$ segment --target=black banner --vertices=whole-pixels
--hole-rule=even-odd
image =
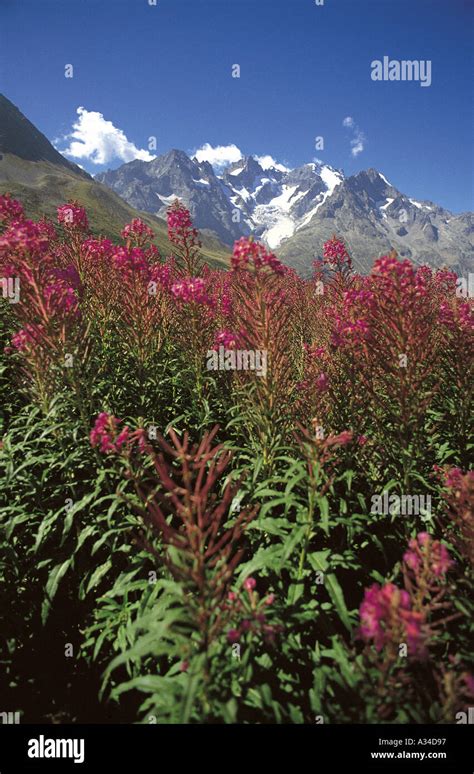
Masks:
[[[132,766],[152,765],[157,768],[173,766],[200,766],[222,771],[235,766],[255,769],[259,763],[267,770],[274,762],[280,764],[291,755],[295,762],[307,761],[316,772],[324,765],[342,771],[383,772],[440,772],[473,773],[472,730],[469,725],[435,725],[373,726],[363,725],[341,726],[335,725],[295,726],[220,726],[175,726],[155,725],[0,725],[0,774],[16,774],[39,771],[73,772],[107,770],[116,766],[122,771],[130,771]]]

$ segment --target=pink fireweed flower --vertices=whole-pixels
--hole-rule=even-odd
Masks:
[[[23,207],[20,202],[12,198],[9,193],[4,195],[0,195],[0,222],[9,222],[15,220],[19,220],[23,219],[24,215]]]
[[[110,256],[114,248],[113,243],[108,239],[101,239],[89,238],[82,243],[82,249],[87,256],[95,260]]]
[[[81,291],[81,283],[79,275],[76,269],[72,264],[63,269],[55,268],[51,269],[51,280],[42,293],[46,303],[46,307],[52,316],[74,316],[78,317],[80,313],[76,291]]]
[[[346,320],[336,317],[335,326],[331,338],[331,342],[334,347],[341,347],[358,345],[367,340],[370,334],[370,329],[366,320],[362,319],[357,319],[353,321]]]
[[[225,349],[233,349],[237,347],[239,342],[239,335],[233,332],[226,330],[221,330],[216,333],[214,344],[214,349],[218,349],[220,346],[224,346]]]
[[[154,264],[150,269],[150,282],[153,282],[160,286],[164,290],[170,290],[173,283],[175,268],[174,264],[168,262],[164,264]]]
[[[474,330],[474,307],[470,303],[466,302],[459,305],[458,312],[459,325],[467,331]]]
[[[58,222],[66,228],[87,231],[88,229],[88,221],[85,209],[74,202],[70,202],[57,208],[57,216]]]
[[[324,243],[323,250],[324,263],[337,270],[348,269],[352,269],[352,262],[346,248],[345,243],[334,235],[331,239]]]
[[[198,231],[194,228],[189,210],[177,200],[169,207],[167,213],[168,235],[169,241],[179,247],[185,247],[200,246],[200,242],[198,236]]]
[[[413,656],[422,656],[424,652],[424,647],[422,627],[424,620],[422,613],[413,611],[410,596],[407,591],[400,589],[391,583],[387,583],[382,588],[376,583],[365,590],[364,598],[360,607],[360,615],[361,623],[359,631],[359,636],[367,642],[373,641],[376,650],[380,652],[387,645],[398,647],[401,642],[407,642],[409,653]]]
[[[445,293],[454,293],[457,286],[457,282],[458,278],[456,273],[452,271],[444,269],[438,269],[435,273],[433,277],[434,285]]]
[[[73,287],[66,287],[63,282],[58,281],[50,284],[44,290],[43,296],[47,303],[48,311],[54,316],[63,314],[67,316],[79,316],[78,300]]]
[[[47,238],[49,242],[55,241],[58,237],[56,229],[52,223],[44,218],[43,218],[36,223],[39,233]]]
[[[451,305],[447,302],[443,302],[440,306],[439,311],[439,322],[452,330],[459,328],[467,332],[474,330],[474,307],[468,302],[463,302]]]
[[[351,290],[345,291],[343,297],[345,306],[350,307],[357,304],[369,308],[373,308],[375,300],[375,295],[372,291],[363,289],[357,290]]]
[[[106,454],[115,453],[119,455],[130,436],[129,428],[125,425],[119,433],[119,424],[123,421],[105,412],[101,412],[96,419],[94,426],[90,433],[90,442],[93,447],[99,447],[100,452]]]
[[[454,563],[450,557],[446,546],[439,541],[435,540],[426,532],[422,532],[409,541],[409,550],[405,552],[403,559],[408,568],[417,576],[423,574],[428,576],[427,581],[444,576]]]
[[[31,255],[42,256],[48,251],[49,243],[49,239],[41,225],[30,220],[15,220],[10,223],[7,229],[0,237],[0,257],[13,254],[17,256],[21,253],[28,253]]]
[[[243,237],[234,243],[233,255],[231,261],[233,270],[242,269],[251,266],[258,270],[264,267],[268,267],[273,273],[281,275],[287,273],[287,269],[277,258],[273,253],[267,251],[264,245],[254,241],[252,237]]]
[[[439,312],[439,321],[441,324],[454,329],[454,315],[453,311],[451,307],[448,303],[444,302],[440,305]]]
[[[193,303],[203,305],[213,306],[213,302],[206,291],[204,279],[197,277],[193,278],[187,278],[174,283],[171,288],[171,292],[175,299],[184,303]]]
[[[236,629],[230,629],[227,634],[228,640],[231,644],[237,643],[239,641],[240,637],[240,632]]]
[[[272,614],[271,607],[275,600],[275,594],[269,594],[264,598],[260,598],[256,590],[257,582],[255,578],[249,577],[243,582],[243,589],[248,593],[241,595],[233,591],[228,594],[228,601],[233,604],[224,603],[224,607],[230,615],[234,625],[227,633],[228,641],[232,643],[238,642],[245,634],[261,634],[267,642],[272,642],[281,629],[280,625],[272,625],[267,620],[267,616]]]
[[[75,290],[80,290],[81,286],[81,282],[79,274],[75,266],[71,264],[62,269],[56,268],[52,270],[51,275],[58,281],[62,282],[66,285],[69,286]]]
[[[128,224],[124,228],[121,233],[122,238],[127,239],[138,239],[142,242],[147,242],[152,240],[155,235],[151,228],[149,228],[140,218],[135,218]]]
[[[13,335],[11,341],[12,348],[18,350],[16,351],[24,352],[28,350],[40,340],[43,327],[41,326],[34,327],[28,324]]]
[[[118,270],[128,276],[134,272],[139,272],[148,273],[150,268],[147,260],[141,248],[136,247],[129,249],[122,247],[117,247],[112,256],[113,263]]]
[[[388,255],[377,259],[374,263],[371,276],[375,278],[377,282],[378,293],[382,296],[390,296],[395,292],[401,292],[403,296],[405,308],[411,305],[415,299],[423,299],[428,293],[429,283],[426,273],[419,272],[408,259],[400,260],[394,255]]]
[[[454,489],[461,489],[463,481],[464,474],[461,468],[457,467],[452,467],[446,471],[444,479],[445,485],[447,488]],[[474,471],[471,471],[471,475],[474,475]]]

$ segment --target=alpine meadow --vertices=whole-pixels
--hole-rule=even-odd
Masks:
[[[31,724],[30,756],[90,763],[92,746],[73,726],[110,725],[147,725],[282,725],[340,726],[358,725],[373,727],[363,771],[370,771],[370,753],[391,742],[389,726],[396,727],[407,758],[419,725],[435,758],[446,727],[473,724],[474,700],[473,638],[474,491],[473,448],[474,316],[474,214],[472,210],[472,138],[469,134],[469,2],[293,0],[190,3],[186,0],[45,0],[44,13],[30,0],[19,0],[0,10],[3,46],[0,115],[0,726]],[[69,725],[57,738],[53,725]]]

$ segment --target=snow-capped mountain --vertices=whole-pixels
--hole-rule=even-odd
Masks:
[[[304,274],[308,267],[308,257],[312,251],[313,258],[321,253],[321,245],[335,233],[342,236],[348,245],[355,267],[362,272],[369,272],[374,259],[395,249],[400,257],[408,258],[418,265],[449,266],[462,275],[474,270],[474,213],[470,212],[455,215],[430,201],[417,201],[401,193],[378,170],[370,169],[344,179],[323,203],[314,217],[297,231],[292,238],[281,243],[277,252],[281,259]]]
[[[217,174],[209,162],[192,159],[183,151],[173,150],[149,162],[134,161],[96,176],[98,180],[110,187],[134,207],[165,217],[167,207],[177,197],[189,208],[196,226],[202,230],[211,230],[225,243],[231,245],[235,239],[251,233],[268,244],[287,263],[305,274],[310,271],[312,260],[321,253],[322,244],[335,233],[346,239],[357,270],[369,271],[373,259],[394,249],[403,257],[435,266],[447,264],[462,273],[473,269],[474,241],[474,213],[454,215],[431,202],[419,202],[404,195],[377,170],[371,169],[345,179],[343,172],[321,162],[312,162],[292,170],[248,155]]]
[[[190,159],[183,151],[173,150],[149,162],[133,161],[115,170],[97,175],[96,179],[109,186],[133,206],[164,217],[169,204],[177,197],[188,206],[198,228],[212,230],[225,242],[230,244],[242,235],[253,233],[274,249],[308,222],[343,179],[343,173],[324,164],[311,163],[291,171],[281,165],[271,166],[263,165],[251,155],[227,167],[218,177],[209,163]]]
[[[343,180],[343,174],[326,165],[310,163],[294,170],[271,167],[265,169],[251,156],[226,168],[222,176],[223,185],[229,192],[229,198],[233,207],[245,213],[244,224],[272,248],[278,247],[283,240],[293,236],[296,231],[310,221],[319,208]]]

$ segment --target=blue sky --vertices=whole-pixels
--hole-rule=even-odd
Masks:
[[[474,208],[472,139],[474,132],[472,88],[474,4],[472,0],[325,0],[321,7],[312,0],[158,0],[155,7],[142,0],[0,0],[0,88],[50,140],[66,137],[80,118],[79,143],[88,142],[88,156],[75,158],[91,173],[118,166],[140,149],[146,158],[149,136],[157,136],[157,155],[175,147],[192,152],[208,143],[214,147],[235,144],[244,154],[268,155],[292,167],[318,158],[348,174],[375,166],[401,191],[418,199],[430,199],[456,212]],[[432,84],[424,88],[417,82],[372,82],[370,63],[385,56],[400,60],[432,60]],[[74,78],[65,78],[65,64],[74,64]],[[240,78],[231,78],[232,64],[240,64]],[[315,150],[316,136],[324,137],[324,149]],[[59,140],[59,148],[71,147],[71,138]],[[346,117],[352,117],[352,126],[342,126]],[[101,113],[109,126],[90,113]],[[93,155],[104,163],[91,163]],[[87,111],[79,118],[78,106]]]

